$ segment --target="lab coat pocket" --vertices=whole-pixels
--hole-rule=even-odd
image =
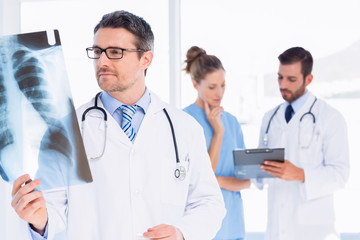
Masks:
[[[298,222],[301,224],[330,224],[334,223],[335,219],[334,212],[333,202],[331,197],[327,196],[328,197],[324,197],[303,202],[304,203],[300,204],[297,210]]]
[[[188,195],[188,184],[187,177],[183,180],[176,179],[174,175],[174,170],[169,174],[163,174],[161,193],[161,199],[162,213],[164,221],[168,224],[173,225],[177,224],[179,220],[183,217]]]
[[[188,175],[187,168],[184,164],[180,165],[184,168],[186,172],[183,180],[180,180],[180,178],[176,178],[175,175],[175,168],[164,172],[162,173],[161,196],[161,201],[166,204],[170,204],[180,206],[185,206],[188,194],[189,176],[186,175]]]
[[[318,160],[322,161],[321,160],[322,147],[321,145],[322,143],[320,134],[317,132],[312,133],[308,132],[304,132],[304,133],[299,135],[299,139],[298,146],[300,149],[299,154],[300,152],[300,161],[299,161],[303,167],[308,166],[316,166],[319,164]]]

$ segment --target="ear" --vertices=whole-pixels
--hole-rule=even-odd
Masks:
[[[144,70],[148,68],[151,64],[153,59],[153,53],[150,49],[149,51],[144,52],[142,56],[141,57],[141,64]]]
[[[198,90],[198,83],[194,80],[192,78],[193,87],[197,90]]]
[[[312,74],[308,74],[305,79],[305,86],[307,86],[311,83],[313,79],[313,75]]]

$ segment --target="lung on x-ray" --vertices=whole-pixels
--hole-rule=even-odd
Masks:
[[[78,184],[92,181],[90,170],[79,129],[68,82],[59,34],[57,30],[6,36],[0,36],[0,174],[3,180],[11,183],[22,174],[29,173],[32,178],[38,178],[42,181],[41,189],[47,189]]]

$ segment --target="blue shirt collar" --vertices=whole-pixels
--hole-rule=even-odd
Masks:
[[[310,92],[306,89],[306,93],[302,96],[297,99],[291,104],[294,111],[295,114],[306,102],[309,96],[310,96]],[[289,104],[290,103],[286,101],[286,106],[285,106],[286,108]]]
[[[113,115],[116,110],[119,106],[123,105],[123,103],[114,98],[108,93],[105,91],[103,91],[100,97],[105,109],[112,115]],[[145,92],[141,98],[136,103],[140,108],[137,110],[142,110],[144,114],[145,114],[151,102],[151,96],[150,91],[146,88],[145,87]]]

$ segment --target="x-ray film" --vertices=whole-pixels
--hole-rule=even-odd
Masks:
[[[39,178],[42,182],[41,189],[48,189],[78,184],[92,181],[91,175],[78,124],[76,117],[68,82],[59,34],[57,30],[6,36],[0,36],[0,174],[3,180],[11,183],[22,174],[29,173],[31,178]]]

